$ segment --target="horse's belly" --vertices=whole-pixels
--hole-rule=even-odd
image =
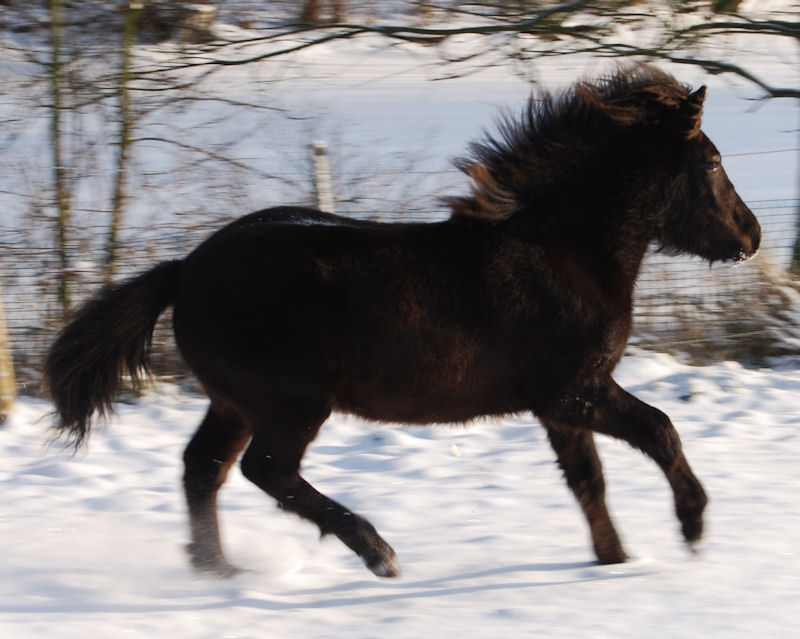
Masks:
[[[335,393],[334,409],[358,415],[371,420],[419,424],[464,422],[483,416],[517,412],[529,408],[521,398],[515,397],[502,387],[479,388],[468,382],[455,386],[442,379],[429,378],[422,384],[417,384],[412,380],[391,384],[375,379],[351,386],[347,384]]]

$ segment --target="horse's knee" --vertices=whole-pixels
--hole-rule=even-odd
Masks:
[[[679,434],[669,417],[661,411],[653,407],[649,407],[650,411],[648,429],[642,429],[643,442],[639,446],[642,450],[653,458],[665,470],[669,470],[682,456],[682,445]]]
[[[605,480],[603,475],[602,466],[590,434],[575,432],[568,445],[557,445],[555,437],[551,434],[551,441],[558,457],[558,462],[568,486],[576,496],[582,505],[586,505],[604,497],[605,493]]]

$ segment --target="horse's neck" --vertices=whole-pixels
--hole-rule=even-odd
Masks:
[[[633,289],[651,239],[649,232],[627,223],[623,220],[615,221],[592,219],[582,223],[575,220],[561,221],[562,226],[546,223],[540,227],[537,223],[531,224],[520,234],[534,244],[555,247],[564,254],[569,254],[571,258],[584,264],[586,269],[602,274],[607,274],[615,280],[617,286]]]
[[[644,237],[624,236],[626,230],[623,228],[620,233],[621,237],[617,238],[610,253],[609,258],[617,267],[622,275],[629,284],[632,289],[637,279],[650,243],[651,237]]]

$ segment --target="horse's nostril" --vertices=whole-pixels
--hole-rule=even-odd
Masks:
[[[760,229],[755,233],[753,234],[752,239],[752,250],[754,253],[759,250],[761,239],[761,234]]]
[[[761,240],[761,228],[757,219],[748,208],[737,210],[734,214],[734,219],[738,225],[741,232],[747,236],[750,242],[751,248],[751,254],[755,254],[759,248]]]

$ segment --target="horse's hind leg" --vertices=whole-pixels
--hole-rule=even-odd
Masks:
[[[627,558],[608,512],[605,501],[605,483],[600,462],[591,432],[578,430],[560,424],[552,420],[543,420],[552,446],[557,455],[559,464],[564,473],[566,481],[579,503],[588,522],[595,551],[600,563],[609,564],[624,562]]]
[[[213,400],[198,430],[185,450],[184,457],[185,470],[184,487],[190,520],[191,540],[188,549],[192,564],[197,570],[228,576],[235,574],[237,570],[227,562],[222,551],[217,514],[217,493],[227,477],[228,471],[251,436],[251,430],[241,416],[232,409]]]
[[[395,552],[380,536],[370,523],[338,503],[320,493],[299,475],[300,459],[330,412],[327,408],[314,411],[306,401],[300,400],[289,402],[275,402],[283,406],[294,405],[294,410],[283,410],[281,415],[273,410],[253,422],[254,431],[253,438],[242,459],[242,469],[245,476],[277,501],[280,508],[294,513],[316,524],[322,535],[333,534],[360,556],[370,570],[378,576],[391,577],[399,575]]]

